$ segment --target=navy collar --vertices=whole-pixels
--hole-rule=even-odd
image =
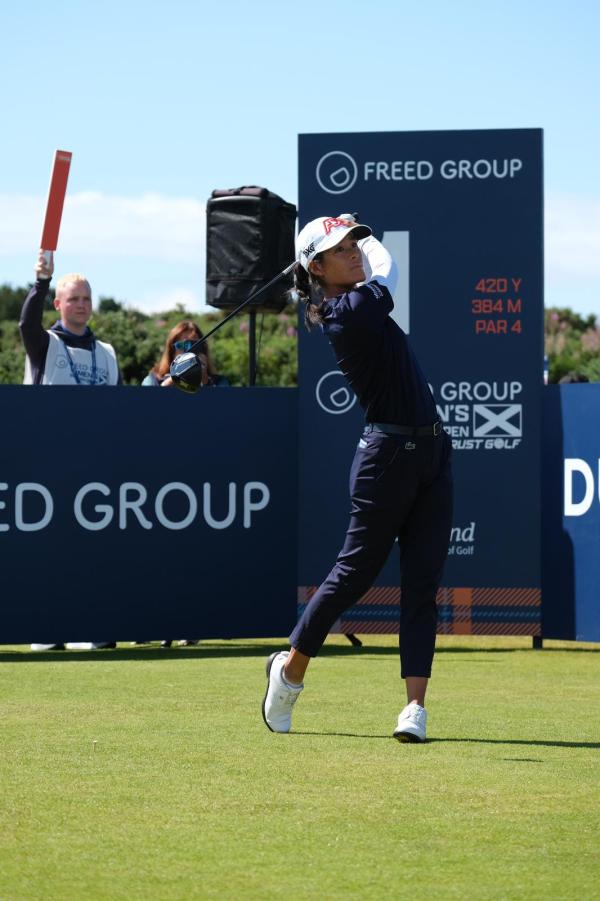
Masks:
[[[58,320],[52,327],[53,330],[61,332],[69,336],[80,339],[91,336],[92,333],[90,328],[86,324],[86,329],[84,333],[80,335],[71,331],[64,326],[61,320]]]

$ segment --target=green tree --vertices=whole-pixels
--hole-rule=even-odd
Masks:
[[[584,317],[568,308],[548,308],[545,312],[545,349],[549,362],[549,382],[555,383],[568,373],[576,372],[586,376],[591,381],[600,381],[600,331],[595,315]]]
[[[98,312],[101,313],[115,312],[123,309],[123,304],[117,301],[111,297],[104,297],[100,296],[98,303]]]
[[[225,312],[216,311],[194,316],[181,305],[150,317],[111,298],[102,297],[89,324],[99,339],[111,343],[115,348],[125,384],[139,385],[161,356],[169,330],[182,319],[193,319],[205,334],[224,318]],[[296,311],[292,305],[277,314],[257,314],[258,367],[257,384],[267,386],[297,386],[297,358]],[[19,312],[30,287],[15,288],[0,286],[0,383],[17,384],[23,381],[24,353],[18,327]],[[227,377],[233,386],[248,385],[248,314],[241,314],[223,327],[209,342],[211,354],[219,373]],[[49,329],[58,318],[52,304],[53,292],[50,293],[43,316],[43,327]]]
[[[23,380],[25,359],[25,354],[22,344],[17,321],[0,321],[0,384],[21,384]]]
[[[18,321],[24,301],[32,286],[31,284],[25,287],[13,287],[9,284],[4,284],[0,285],[0,321],[9,320]],[[45,303],[45,309],[53,309],[54,291],[50,291]]]

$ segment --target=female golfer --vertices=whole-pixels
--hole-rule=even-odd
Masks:
[[[308,327],[318,323],[330,341],[339,366],[365,412],[366,425],[358,446],[350,474],[351,516],[345,542],[333,568],[310,601],[290,637],[291,650],[273,653],[267,662],[267,689],[262,708],[266,725],[274,732],[290,732],[293,706],[302,690],[305,673],[311,658],[316,656],[334,622],[371,587],[397,538],[399,544],[401,569],[400,643],[401,675],[406,682],[407,701],[392,735],[401,741],[422,742],[426,736],[425,696],[434,653],[436,629],[436,596],[448,547],[452,513],[451,442],[441,426],[430,389],[404,334],[391,317],[396,264],[366,226],[357,224],[350,215],[317,218],[304,227],[296,240],[296,288],[305,304],[305,317]]]

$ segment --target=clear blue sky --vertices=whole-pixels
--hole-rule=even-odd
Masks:
[[[505,2],[415,2],[376,0],[362,4],[332,0],[298,3],[238,0],[147,2],[105,0],[97,5],[63,0],[31,3],[3,5],[1,21],[0,93],[4,123],[0,154],[0,282],[23,284],[31,278],[52,157],[57,147],[74,153],[57,263],[58,271],[85,270],[97,295],[111,295],[147,310],[165,308],[180,299],[196,312],[204,298],[204,204],[214,187],[263,184],[294,203],[297,199],[297,133],[539,127],[545,130],[546,249],[547,303],[600,314],[600,115],[600,4],[592,0]]]

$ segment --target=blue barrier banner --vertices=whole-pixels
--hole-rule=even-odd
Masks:
[[[299,142],[299,187],[300,227],[317,216],[355,212],[394,255],[400,272],[393,316],[410,339],[433,390],[441,420],[453,439],[456,494],[454,529],[439,602],[439,631],[461,634],[539,634],[540,624],[540,419],[543,348],[543,230],[542,131],[524,130],[300,135]],[[328,573],[343,542],[349,514],[348,472],[364,419],[339,370],[326,338],[300,330],[300,527],[299,594],[300,608]],[[374,587],[338,624],[343,631],[394,631],[398,617],[399,583],[398,554],[393,552]]]
[[[73,387],[31,388],[0,386],[3,432],[0,465],[0,538],[3,606],[0,621],[0,643],[282,636],[290,632],[296,616],[297,492],[297,391],[285,389],[204,390],[192,397],[177,392],[124,387]]]
[[[542,468],[543,502],[542,506],[543,538],[542,594],[543,598],[543,636],[549,638],[600,642],[600,474],[600,384],[548,385],[544,390],[544,418]]]

